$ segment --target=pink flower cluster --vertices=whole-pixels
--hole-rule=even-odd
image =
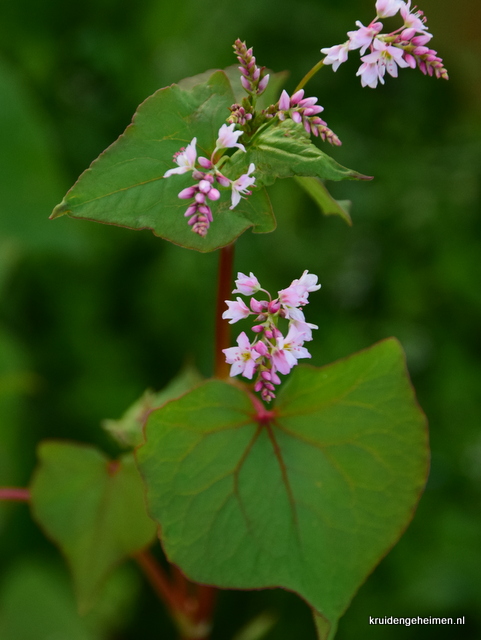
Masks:
[[[247,172],[235,180],[230,180],[221,173],[216,165],[220,151],[236,147],[245,153],[245,147],[237,141],[243,132],[235,129],[235,123],[229,125],[223,124],[219,130],[215,148],[210,159],[201,156],[197,157],[196,138],[174,155],[173,160],[178,166],[165,172],[163,178],[168,178],[173,175],[191,172],[196,184],[181,190],[177,197],[181,199],[194,199],[188,207],[184,215],[189,218],[188,223],[194,232],[203,237],[207,234],[210,224],[213,220],[212,211],[207,201],[217,201],[221,196],[221,192],[213,185],[217,184],[231,189],[231,211],[240,201],[242,196],[251,194],[250,187],[254,185],[256,179],[250,175],[255,171],[255,165],[251,163]]]
[[[325,109],[321,106],[316,104],[318,99],[315,97],[304,98],[304,91],[302,89],[294,93],[291,98],[285,90],[282,93],[278,103],[278,109],[277,116],[282,121],[289,117],[296,123],[302,123],[307,133],[315,136],[319,136],[323,140],[337,146],[341,145],[341,141],[335,133],[327,127],[327,123],[317,115]]]
[[[341,45],[320,49],[326,56],[324,64],[333,66],[334,71],[347,60],[349,51],[359,49],[362,63],[357,73],[360,77],[362,86],[376,87],[379,82],[383,84],[386,71],[393,77],[398,77],[398,68],[417,67],[425,74],[439,78],[448,79],[448,75],[442,60],[433,49],[426,46],[433,36],[427,30],[425,18],[422,11],[416,11],[416,7],[411,7],[411,0],[376,0],[376,16],[367,27],[358,20],[356,23],[358,30],[348,32],[349,40]],[[403,20],[403,26],[388,34],[382,34],[383,24],[378,19],[391,17],[399,13]]]
[[[275,300],[261,285],[253,273],[248,276],[242,273],[238,273],[235,292],[248,297],[260,292],[267,294],[268,300],[258,300],[252,296],[248,307],[240,296],[234,301],[226,301],[228,308],[221,316],[232,324],[251,315],[256,316],[252,330],[256,335],[252,343],[244,331],[237,338],[237,346],[224,349],[227,364],[231,364],[230,376],[242,375],[250,380],[255,376],[254,390],[260,393],[263,400],[269,403],[275,396],[275,386],[281,383],[278,373],[287,375],[300,358],[311,358],[310,354],[303,344],[312,339],[312,329],[318,329],[316,325],[306,322],[302,309],[308,302],[309,293],[318,290],[317,276],[305,270],[300,279],[294,280],[289,287],[278,292],[278,296]],[[290,323],[285,337],[277,326],[280,318],[286,318]]]

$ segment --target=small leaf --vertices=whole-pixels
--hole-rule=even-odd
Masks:
[[[262,640],[272,629],[278,622],[278,617],[269,612],[263,612],[248,622],[235,636],[232,640]]]
[[[314,177],[306,177],[296,176],[295,180],[311,197],[318,206],[324,215],[339,215],[347,224],[352,225],[352,220],[350,214],[351,201],[338,201],[333,198],[328,191],[323,183],[318,179]]]
[[[273,184],[277,178],[284,178],[298,176],[305,176],[316,177],[322,180],[335,180],[354,179],[367,180],[371,178],[342,166],[312,143],[303,126],[289,119],[279,123],[272,121],[261,127],[253,137],[246,153],[237,151],[225,166],[225,172],[228,177],[245,173],[250,163],[255,163],[256,186],[267,186]]]
[[[154,234],[181,246],[203,252],[212,251],[229,244],[251,226],[254,232],[264,233],[274,230],[276,225],[269,199],[264,189],[256,189],[251,197],[243,199],[235,209],[231,211],[230,190],[225,190],[218,201],[210,203],[215,221],[204,238],[192,232],[184,216],[188,203],[178,198],[178,192],[194,183],[190,174],[176,175],[163,179],[164,173],[175,166],[172,156],[196,137],[198,154],[209,157],[214,149],[219,129],[229,115],[228,107],[235,101],[229,81],[223,71],[217,71],[205,82],[186,90],[175,84],[160,90],[141,104],[131,124],[115,143],[102,153],[80,177],[51,215],[52,219],[67,214],[76,218],[83,218],[133,229],[151,229]]]
[[[161,525],[163,546],[169,558],[194,581],[229,588],[257,588],[281,586],[299,593],[325,620],[324,639],[348,605],[359,586],[399,538],[412,517],[426,480],[428,461],[426,422],[409,382],[402,350],[397,340],[389,339],[353,356],[322,368],[299,366],[280,393],[272,422],[256,419],[257,413],[247,392],[228,383],[212,380],[152,413],[146,425],[146,444],[137,449],[137,460],[146,484],[149,513]]]
[[[148,517],[145,511],[142,483],[137,471],[131,454],[124,455],[119,461],[111,461],[93,447],[59,442],[45,442],[40,445],[38,453],[40,463],[35,473],[31,487],[33,515],[48,535],[60,548],[67,559],[72,571],[80,611],[85,611],[92,605],[105,578],[116,565],[126,558],[150,544],[155,535],[155,525]]]
[[[149,389],[135,402],[129,407],[119,420],[113,420],[107,419],[102,422],[102,426],[117,442],[120,446],[128,448],[136,447],[144,441],[143,434],[143,425],[148,415],[152,410],[160,407],[167,402],[184,394],[204,379],[194,367],[190,366],[181,371],[164,389],[157,393]]]
[[[332,623],[322,616],[315,611],[313,611],[313,616],[318,640],[332,640],[336,634],[337,626],[337,620]]]
[[[122,627],[131,612],[139,590],[138,578],[133,567],[124,567],[114,572],[109,578],[93,608],[87,616],[79,616],[75,604],[75,599],[67,573],[63,568],[35,557],[30,556],[14,563],[10,569],[2,575],[2,582],[0,594],[0,639],[5,640],[99,640],[112,637],[112,633]]]

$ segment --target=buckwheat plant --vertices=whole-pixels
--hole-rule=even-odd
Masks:
[[[402,534],[413,515],[428,474],[427,422],[415,399],[401,346],[393,337],[326,367],[297,364],[312,357],[304,344],[311,342],[317,325],[306,320],[304,310],[310,294],[321,288],[311,265],[273,298],[252,273],[239,272],[232,291],[235,240],[250,227],[255,234],[273,232],[277,224],[266,189],[278,179],[295,178],[325,214],[335,212],[350,223],[349,213],[328,194],[325,181],[370,178],[340,165],[313,141],[340,146],[340,140],[323,119],[317,97],[305,96],[304,85],[324,66],[331,65],[335,72],[353,50],[361,53],[361,85],[374,88],[402,68],[418,68],[425,74],[447,79],[446,68],[433,48],[423,13],[402,0],[376,0],[374,19],[365,27],[360,21],[343,44],[321,49],[324,55],[290,94],[280,86],[284,77],[258,65],[252,49],[239,39],[233,44],[237,65],[187,79],[159,91],[142,103],[126,131],[84,172],[52,214],[153,231],[156,236],[199,252],[219,251],[213,378],[205,380],[193,369],[184,370],[161,392],[148,391],[119,419],[101,423],[124,452],[114,461],[93,447],[62,441],[43,442],[38,449],[38,463],[29,488],[0,488],[0,498],[29,502],[35,519],[68,559],[81,611],[87,611],[100,595],[107,576],[120,562],[133,557],[169,611],[182,640],[209,639],[217,589],[253,589],[282,587],[300,595],[311,607],[318,639],[333,640],[338,620],[361,584]],[[251,324],[232,344],[230,325],[249,320]],[[152,550],[158,536],[169,564],[167,571]],[[395,17],[403,22],[395,31],[384,33],[382,20]],[[261,638],[256,620],[237,637]]]

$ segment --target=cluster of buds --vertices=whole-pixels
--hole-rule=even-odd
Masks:
[[[239,272],[233,292],[250,297],[261,292],[267,294],[268,300],[261,300],[251,297],[250,309],[239,296],[235,301],[226,301],[228,308],[221,316],[232,324],[251,315],[255,316],[252,331],[256,334],[252,343],[244,331],[237,338],[237,347],[231,347],[223,350],[227,363],[231,365],[230,373],[231,377],[241,374],[251,381],[255,376],[254,391],[259,393],[265,402],[270,402],[275,396],[275,386],[281,383],[278,373],[287,375],[299,359],[312,357],[303,343],[312,340],[312,329],[318,329],[316,325],[306,322],[302,309],[308,302],[308,294],[321,288],[317,283],[317,276],[304,271],[300,279],[294,280],[289,287],[278,292],[278,296],[275,300],[261,285],[252,272],[249,276]],[[288,330],[285,337],[278,327],[280,318],[288,320]]]
[[[252,48],[247,49],[247,45],[238,38],[233,45],[234,51],[240,64],[239,69],[241,73],[241,83],[246,92],[252,95],[261,95],[266,88],[269,81],[269,74],[265,73],[265,67],[257,67]]]
[[[246,125],[248,121],[252,120],[253,116],[253,111],[252,107],[247,106],[247,109],[243,106],[235,102],[229,109],[231,113],[227,120],[230,123],[236,123],[242,126]]]
[[[223,150],[236,147],[245,153],[245,147],[237,141],[243,132],[235,130],[235,124],[228,125],[223,124],[219,130],[215,148],[209,159],[203,156],[197,157],[196,137],[184,148],[174,154],[173,160],[178,166],[165,172],[164,179],[176,174],[182,174],[190,172],[196,184],[181,190],[177,197],[181,199],[194,199],[188,207],[184,215],[189,218],[188,223],[194,232],[203,237],[206,235],[213,219],[212,211],[208,205],[208,201],[217,201],[221,196],[221,192],[213,185],[217,184],[222,187],[231,189],[231,210],[237,206],[242,196],[251,195],[250,187],[254,185],[256,179],[250,175],[255,171],[255,165],[251,163],[247,173],[234,180],[230,180],[222,174],[216,165],[222,154]]]
[[[341,45],[320,49],[326,56],[323,64],[332,64],[334,72],[347,59],[349,51],[359,49],[362,63],[356,75],[360,76],[362,86],[376,87],[379,81],[383,84],[386,70],[393,78],[398,76],[398,68],[417,67],[425,74],[439,78],[448,79],[448,75],[441,59],[434,50],[426,46],[433,36],[427,30],[425,17],[422,11],[416,11],[416,7],[411,8],[411,0],[376,0],[376,16],[367,27],[358,20],[356,23],[358,30],[348,32],[349,40]],[[403,26],[388,34],[382,34],[383,25],[378,19],[392,17],[399,12],[403,20]]]
[[[331,144],[338,146],[342,144],[338,136],[326,125],[328,124],[317,115],[325,109],[321,106],[316,104],[318,99],[315,97],[304,98],[304,91],[302,89],[294,93],[291,98],[285,90],[282,93],[278,103],[278,108],[277,115],[280,120],[284,120],[289,116],[295,123],[302,123],[307,133],[315,136],[319,136],[322,140],[327,141]]]

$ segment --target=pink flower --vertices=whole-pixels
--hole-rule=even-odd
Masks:
[[[373,39],[381,30],[383,26],[381,22],[376,22],[372,23],[366,27],[359,21],[356,21],[356,25],[359,26],[359,30],[348,32],[349,40],[349,50],[361,49],[360,53],[363,54],[371,44]]]
[[[294,319],[290,319],[290,326],[294,326],[304,337],[304,341],[312,341],[312,329],[316,329],[320,328],[317,325],[293,318]]]
[[[251,312],[241,298],[237,296],[237,301],[225,301],[228,306],[228,310],[224,311],[222,318],[224,319],[228,319],[230,324],[236,323],[238,321],[247,317]]]
[[[295,284],[304,288],[306,292],[313,292],[319,290],[322,286],[319,284],[317,284],[318,276],[314,274],[310,274],[306,269],[299,280],[294,280],[292,284]]]
[[[281,335],[276,338],[276,346],[272,353],[272,360],[273,366],[276,370],[285,375],[297,364],[298,359],[303,358],[310,358],[311,356],[307,349],[302,346],[304,342],[304,334],[298,331],[296,327],[291,325],[288,333],[285,338]]]
[[[241,175],[237,180],[231,182],[232,194],[232,204],[230,210],[234,209],[240,201],[242,195],[250,195],[251,192],[247,189],[255,183],[255,178],[249,176],[255,171],[255,167],[254,163],[251,163],[246,174]]]
[[[383,18],[394,16],[400,9],[405,3],[401,0],[377,0],[375,5],[378,17]]]
[[[247,276],[240,271],[237,275],[237,279],[235,282],[237,289],[234,289],[232,293],[240,293],[246,295],[252,295],[261,289],[260,283],[251,271],[249,276]]]
[[[195,164],[197,155],[196,146],[197,140],[195,136],[185,149],[183,148],[175,154],[173,159],[179,166],[176,168],[166,171],[163,177],[167,178],[175,174],[182,174],[195,169]]]
[[[219,130],[218,134],[218,138],[216,142],[216,149],[223,149],[236,147],[240,149],[245,152],[246,150],[243,144],[238,143],[238,139],[244,132],[240,130],[234,132],[235,126],[235,122],[229,125],[223,124]]]
[[[226,357],[226,362],[232,365],[230,372],[231,377],[241,374],[248,379],[252,379],[256,366],[256,360],[262,356],[257,350],[253,349],[245,332],[243,332],[238,336],[237,341],[238,347],[232,347],[222,350]]]
[[[361,86],[369,86],[372,88],[376,88],[378,80],[384,85],[384,76],[386,71],[393,77],[397,77],[398,73],[397,66],[405,68],[411,65],[404,59],[404,51],[396,46],[389,45],[385,42],[376,39],[373,44],[374,51],[360,58],[363,62],[356,75],[361,75]]]
[[[285,289],[278,292],[279,296],[279,300],[282,305],[286,310],[297,307],[304,303],[305,295],[303,288],[298,287],[294,281],[289,287]]]
[[[340,65],[346,61],[348,57],[349,46],[350,42],[348,41],[345,43],[340,45],[336,45],[329,48],[325,48],[321,49],[321,53],[325,54],[324,64],[327,65],[331,64],[334,72],[338,69]]]
[[[403,2],[400,11],[402,17],[404,21],[404,26],[407,28],[414,28],[416,31],[421,32],[427,30],[427,26],[425,24],[426,19],[425,18],[422,11],[415,12],[411,13],[411,0],[406,1],[408,2]]]

